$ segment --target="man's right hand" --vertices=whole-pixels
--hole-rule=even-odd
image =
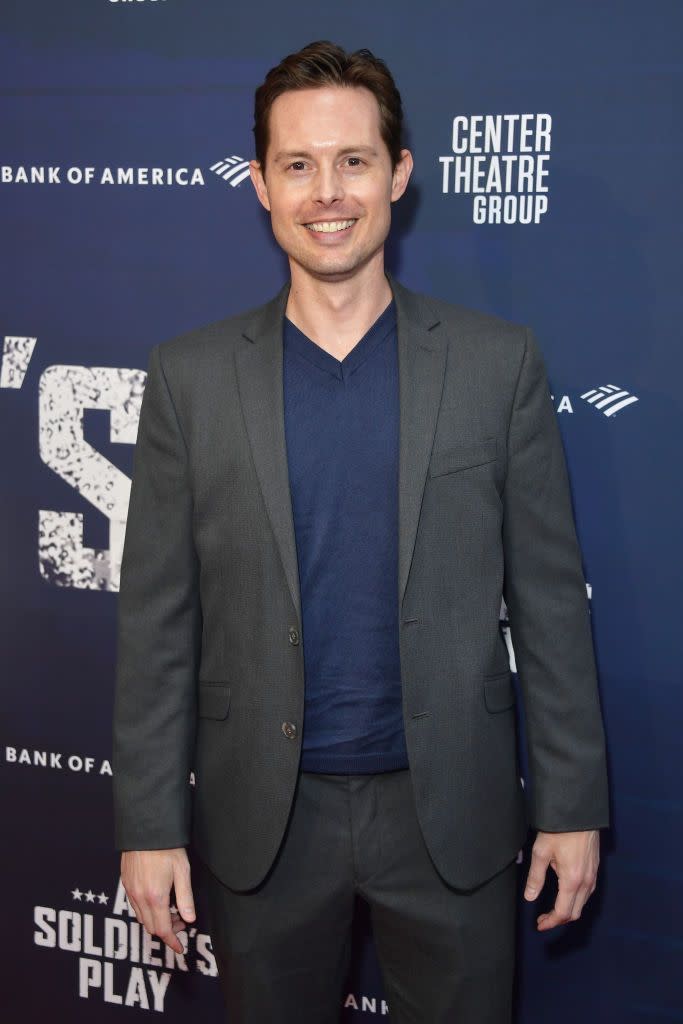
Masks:
[[[196,919],[195,909],[190,879],[190,866],[185,847],[163,850],[125,851],[121,857],[121,879],[129,900],[138,920],[150,935],[156,935],[177,953],[183,953],[183,948],[176,934]],[[170,891],[173,886],[178,913],[170,913]]]

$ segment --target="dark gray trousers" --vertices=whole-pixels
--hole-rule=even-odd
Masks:
[[[210,927],[229,1024],[337,1024],[340,1018],[349,963],[354,902],[356,893],[369,903],[374,941],[392,1024],[510,1024],[514,962],[517,873],[515,861],[473,892],[453,890],[437,873],[423,840],[415,810],[410,773],[407,769],[370,775],[300,774],[287,831],[273,867],[258,888],[240,893],[229,889],[207,871],[203,873]]]

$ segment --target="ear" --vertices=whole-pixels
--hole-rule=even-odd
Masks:
[[[268,192],[260,162],[252,159],[249,164],[249,169],[252,182],[259,200],[266,210],[270,211],[270,205],[268,197]]]
[[[402,149],[400,158],[394,170],[392,178],[391,202],[394,202],[402,196],[406,189],[413,167],[413,160],[411,152],[407,149]]]

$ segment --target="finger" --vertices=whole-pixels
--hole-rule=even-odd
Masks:
[[[128,900],[133,911],[139,923],[143,924],[142,912],[138,903],[128,894]]]
[[[531,861],[524,893],[524,898],[529,901],[535,900],[545,884],[547,869],[549,861],[549,857],[540,853],[538,849],[532,848]]]
[[[179,915],[172,915],[172,928],[175,934],[187,931],[188,923],[183,920]]]
[[[153,933],[153,915],[147,899],[139,894],[133,896],[127,891],[128,899],[139,923],[151,934]]]
[[[150,933],[153,921],[151,911],[148,905],[148,900],[140,886],[136,886],[133,878],[129,877],[129,873],[121,874],[121,879],[128,902],[135,915],[138,922]]]
[[[590,896],[592,891],[589,885],[583,885],[578,889],[572,910],[571,916],[571,920],[579,920],[586,903]]]
[[[571,888],[565,888],[560,884],[554,907],[550,912],[540,915],[537,919],[537,925],[539,930],[548,930],[558,925],[567,923],[570,919],[577,894],[577,889]]]
[[[174,889],[177,909],[183,919],[187,922],[193,922],[196,918],[196,914],[195,907],[191,885],[189,863],[186,862],[182,867],[176,867],[174,874]]]
[[[170,907],[168,903],[157,903],[154,909],[154,932],[162,941],[176,952],[182,953],[182,946],[173,929],[171,920]]]

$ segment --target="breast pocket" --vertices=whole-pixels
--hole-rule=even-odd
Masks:
[[[474,441],[453,443],[442,445],[433,451],[429,466],[429,477],[435,477],[458,472],[495,461],[497,457],[497,441],[494,437]]]

